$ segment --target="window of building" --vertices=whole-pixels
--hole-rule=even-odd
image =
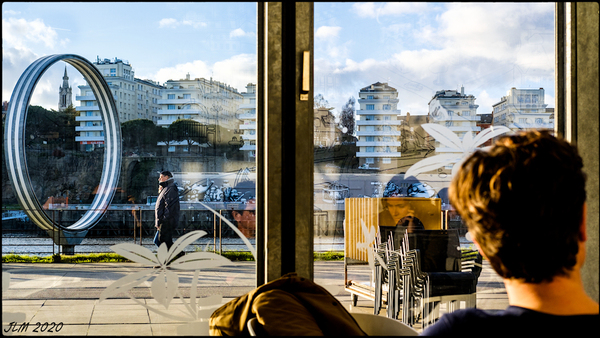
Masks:
[[[375,105],[373,104],[367,104],[366,106],[366,110],[375,110]]]

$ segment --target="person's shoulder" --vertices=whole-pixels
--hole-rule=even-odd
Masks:
[[[557,316],[519,307],[511,306],[501,311],[488,311],[472,308],[459,310],[454,312],[445,314],[433,325],[424,330],[422,335],[441,335],[472,334],[476,332],[488,332],[497,335],[507,335],[513,333],[517,333],[525,335],[567,335],[572,332],[584,332],[597,326],[599,315]]]
[[[482,332],[480,330],[488,325],[489,320],[493,317],[493,314],[486,312],[486,311],[474,308],[467,308],[442,315],[442,316],[434,325],[430,326],[423,331],[421,335],[430,335],[434,336],[438,335],[461,334],[472,334],[475,332]]]

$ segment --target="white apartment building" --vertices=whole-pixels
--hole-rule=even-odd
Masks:
[[[545,101],[544,88],[534,89],[517,89],[514,87],[508,91],[507,96],[503,96],[499,102],[493,105],[493,118],[492,125],[497,126],[505,126],[514,131],[532,129],[544,129],[553,131],[554,127],[553,111],[548,111]]]
[[[361,89],[358,96],[359,109],[356,112],[357,118],[356,125],[357,129],[356,134],[358,140],[356,145],[359,150],[356,155],[359,160],[359,168],[375,168],[384,169],[397,167],[397,162],[401,155],[400,150],[400,127],[403,121],[398,119],[400,111],[397,107],[399,101],[397,90],[386,83],[377,82]]]
[[[476,98],[472,95],[465,95],[463,86],[460,91],[454,90],[443,90],[437,91],[428,104],[430,120],[435,123],[445,126],[462,140],[464,136],[467,132],[471,132],[473,136],[481,131],[481,127],[477,125],[481,118],[477,113],[478,106],[475,102]],[[435,145],[437,153],[446,153],[453,152],[451,149],[436,141]]]
[[[241,121],[237,134],[243,139],[244,143],[240,150],[247,152],[244,156],[246,160],[254,160],[256,156],[256,142],[257,138],[256,131],[256,84],[248,83],[246,87],[246,92],[241,93],[243,98],[243,100],[238,109],[238,117]]]
[[[148,119],[157,124],[159,106],[158,101],[161,96],[162,86],[150,80],[143,80],[134,78],[134,70],[128,62],[120,59],[98,59],[93,64],[104,76],[114,98],[121,123],[136,119]],[[80,114],[75,120],[81,124],[75,128],[79,134],[76,139],[86,151],[90,151],[97,147],[102,147],[104,143],[104,136],[102,122],[98,104],[90,86],[86,84],[79,86],[80,94],[75,99],[81,103],[75,108]]]
[[[235,131],[239,128],[239,120],[236,116],[244,98],[236,89],[224,83],[210,79],[199,78],[191,79],[188,72],[185,79],[175,80],[167,80],[162,91],[162,98],[157,101],[160,106],[158,110],[158,126],[167,127],[178,119],[191,119],[199,122],[203,125],[207,125],[209,134],[208,141],[213,144],[222,144],[231,141],[235,135]],[[183,152],[189,151],[187,141],[169,143],[169,152],[176,152],[177,147],[183,147]]]

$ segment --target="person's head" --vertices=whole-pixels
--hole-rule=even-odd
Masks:
[[[245,205],[245,210],[232,210],[232,216],[236,222],[239,230],[248,238],[254,238],[256,233],[255,203],[255,199],[250,199]]]
[[[488,150],[478,150],[464,161],[449,188],[450,202],[462,217],[481,251],[489,260],[495,271],[504,278],[515,279],[530,283],[550,281],[556,276],[567,276],[576,265],[580,241],[584,241],[582,227],[585,198],[585,175],[582,170],[583,164],[576,148],[564,140],[554,137],[549,132],[531,131],[503,137]]]
[[[172,173],[169,171],[162,171],[160,174],[159,178],[159,182],[164,182],[173,177]]]
[[[383,198],[382,202],[384,209],[387,209],[390,214],[396,223],[397,222],[404,217],[408,215],[412,209],[410,203],[406,199],[402,198]]]

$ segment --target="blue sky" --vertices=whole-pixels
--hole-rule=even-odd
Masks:
[[[315,7],[315,94],[323,94],[335,111],[339,111],[351,95],[357,98],[359,89],[376,82],[387,82],[398,90],[400,100],[398,107],[403,113],[426,114],[429,101],[436,90],[465,88],[465,93],[476,95],[479,113],[490,113],[491,107],[512,88],[546,88],[546,104],[554,107],[554,3],[374,3],[316,2]],[[150,2],[88,3],[4,2],[2,6],[3,70],[2,100],[8,100],[19,76],[31,62],[44,55],[62,53],[78,54],[92,61],[98,57],[127,59],[134,68],[136,77],[161,82],[184,77],[188,71],[192,77],[212,77],[244,92],[247,83],[256,81],[256,4],[248,2],[234,3],[162,3]],[[31,103],[56,108],[64,67],[62,63],[51,68],[38,84]],[[72,68],[69,74],[76,95],[83,80]]]

